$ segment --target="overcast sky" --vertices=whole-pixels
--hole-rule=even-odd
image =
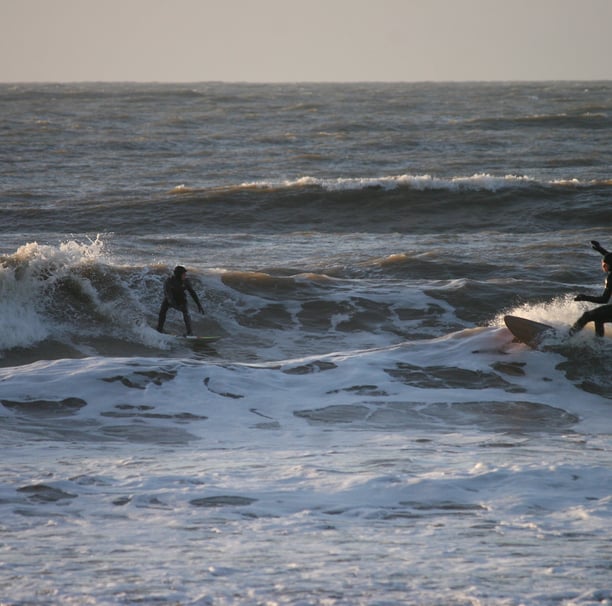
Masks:
[[[297,81],[412,81],[612,79],[612,0],[0,0],[0,82],[132,81],[190,82],[215,80],[260,82]]]

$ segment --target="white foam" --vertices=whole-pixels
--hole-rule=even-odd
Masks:
[[[496,318],[496,323],[503,326],[503,316],[507,314],[523,317],[538,322],[551,325],[558,329],[564,337],[566,336],[569,329],[576,321],[588,308],[592,308],[592,304],[574,301],[573,295],[568,294],[560,297],[555,297],[547,301],[532,303],[524,303],[501,313]],[[593,333],[593,324],[585,326],[585,333]],[[609,331],[605,334],[609,335]]]
[[[194,557],[211,563],[210,573],[198,572],[217,598],[230,603],[248,587],[253,595],[284,601],[290,577],[292,595],[311,596],[322,589],[352,595],[344,581],[354,558],[368,570],[367,586],[388,597],[412,595],[423,604],[442,595],[425,581],[436,566],[444,567],[445,599],[459,601],[469,595],[472,575],[516,577],[521,597],[575,588],[573,577],[546,576],[542,571],[575,560],[575,549],[565,536],[590,537],[580,543],[581,556],[597,567],[605,559],[598,536],[605,537],[612,519],[609,491],[609,407],[599,397],[577,390],[557,368],[561,355],[513,347],[503,328],[479,328],[412,343],[251,364],[152,358],[92,358],[43,362],[0,370],[3,400],[25,402],[81,397],[88,404],[72,415],[42,417],[45,428],[24,448],[23,433],[37,418],[0,405],[7,472],[0,494],[7,551],[3,570],[30,574],[36,565],[41,522],[56,551],[90,550],[101,568],[117,566],[118,550],[129,555],[130,573],[143,584],[138,589],[122,574],[114,595],[150,595],[170,585],[173,601],[198,603],[199,596],[192,581]],[[486,419],[486,407],[521,401],[564,409],[581,416],[581,422],[565,432],[517,425],[514,434],[459,420],[418,426],[416,413],[431,404],[452,407],[480,401]],[[456,367],[488,374],[495,362],[520,368],[524,374],[506,377],[518,389],[421,386],[394,377],[386,371],[402,364],[419,368]],[[52,583],[58,596],[78,596],[90,558],[70,559],[69,568],[50,571],[38,584]],[[299,411],[335,408],[336,421],[310,423]],[[415,410],[400,423],[377,424],[369,420],[376,414]],[[108,601],[108,584],[86,583],[88,596]],[[414,572],[409,588],[403,580],[396,596],[387,579],[404,579],[408,569]],[[351,581],[358,597],[367,590],[358,574]],[[45,503],[45,489],[55,495],[69,495],[56,503]],[[9,553],[26,544],[17,566]],[[14,487],[31,489],[34,493],[16,493]],[[537,589],[527,582],[537,572]],[[495,590],[514,595],[515,587]]]
[[[73,267],[98,261],[104,258],[104,241],[99,237],[85,244],[70,240],[56,245],[44,245],[33,242],[20,246],[13,255],[4,258],[0,266],[0,306],[3,311],[3,321],[0,327],[0,351],[16,347],[28,347],[49,337],[54,329],[53,323],[45,314],[47,302],[59,281],[70,275]],[[81,285],[95,300],[96,294],[87,281],[82,279]]]
[[[593,182],[583,182],[577,179],[557,179],[544,181],[525,175],[508,174],[504,175],[494,175],[487,173],[477,173],[472,175],[449,177],[438,177],[428,174],[416,175],[406,174],[376,177],[331,178],[324,178],[305,176],[294,180],[274,181],[258,181],[241,183],[241,187],[247,189],[259,188],[270,189],[317,186],[329,191],[348,191],[372,188],[378,188],[390,190],[400,187],[409,187],[416,190],[485,191],[495,192],[505,188],[511,188],[539,186],[546,187],[567,187],[588,186]],[[184,186],[179,186],[178,190],[183,191]]]

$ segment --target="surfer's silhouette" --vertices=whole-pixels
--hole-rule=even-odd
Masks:
[[[164,284],[164,298],[159,312],[157,330],[162,333],[164,332],[164,326],[168,309],[173,308],[182,312],[187,336],[193,336],[191,321],[187,304],[186,291],[190,294],[197,306],[201,314],[205,312],[187,276],[187,271],[185,267],[181,266],[177,266],[173,271],[173,275],[167,278]]]
[[[583,294],[579,294],[575,297],[574,301],[586,301],[596,303],[605,304],[594,309],[584,312],[580,318],[573,325],[570,330],[570,336],[581,330],[584,326],[590,322],[594,322],[595,328],[595,332],[598,336],[603,337],[605,331],[604,324],[612,321],[612,304],[608,304],[612,295],[612,253],[603,248],[597,241],[591,241],[592,248],[603,255],[602,263],[602,270],[607,273],[604,292],[599,296],[591,296]]]

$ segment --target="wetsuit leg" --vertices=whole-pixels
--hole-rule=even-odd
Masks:
[[[588,317],[589,312],[585,312],[571,327],[569,332],[570,336],[571,336],[582,330],[586,324],[590,321]]]
[[[163,332],[163,330],[169,305],[168,301],[164,298],[160,308],[158,319],[158,323],[157,328],[158,332]]]
[[[596,335],[603,338],[605,330],[604,324],[607,323],[612,322],[612,305],[605,305],[584,313],[570,329],[570,335],[572,335],[579,331],[589,322],[594,322]]]
[[[186,333],[189,337],[193,334],[192,331],[191,320],[189,312],[186,304],[180,308],[183,314],[183,318],[185,325],[186,329]]]
[[[595,331],[598,336],[603,337],[605,333],[605,323],[609,323],[612,322],[612,305],[604,305],[593,310],[592,315],[593,321],[595,325]]]

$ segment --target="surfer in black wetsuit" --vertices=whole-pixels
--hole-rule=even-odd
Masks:
[[[174,270],[173,275],[167,278],[164,284],[164,296],[159,313],[157,330],[162,334],[168,309],[172,307],[182,312],[187,334],[188,336],[192,335],[191,319],[189,313],[187,305],[186,290],[190,294],[197,306],[201,314],[205,312],[187,276],[187,271],[185,267],[181,266],[177,266]]]
[[[597,241],[591,241],[592,248],[603,255],[602,264],[602,268],[607,274],[604,291],[602,295],[598,297],[579,294],[575,297],[574,301],[586,301],[604,304],[599,307],[585,312],[575,323],[570,330],[570,336],[579,331],[589,322],[594,322],[596,335],[602,337],[604,336],[604,323],[612,323],[612,304],[608,304],[612,295],[612,253],[603,248]]]

